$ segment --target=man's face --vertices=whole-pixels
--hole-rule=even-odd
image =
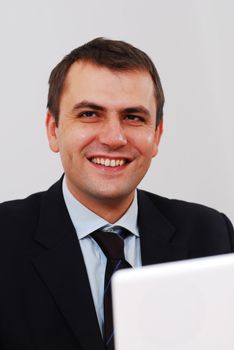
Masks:
[[[162,123],[156,128],[156,105],[153,82],[149,74],[143,71],[129,71],[117,72],[86,62],[76,62],[71,66],[66,79],[60,102],[60,111],[58,127],[56,126],[53,115],[47,114],[47,129],[50,146],[54,152],[60,152],[60,154],[67,180],[68,187],[75,197],[88,207],[93,207],[91,203],[116,202],[123,200],[132,200],[135,189],[149,168],[152,159],[157,153],[157,148],[162,130]]]

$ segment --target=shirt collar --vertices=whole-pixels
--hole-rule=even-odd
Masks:
[[[93,232],[101,227],[108,225],[108,227],[117,225],[125,228],[130,231],[133,235],[139,236],[137,224],[138,207],[137,198],[137,190],[135,193],[133,201],[128,209],[122,217],[116,222],[113,225],[108,222],[93,212],[82,204],[72,195],[67,186],[66,182],[66,178],[64,176],[62,187],[63,194],[65,203],[69,213],[70,217],[75,228],[77,233],[78,238],[81,239],[87,236],[92,232]]]

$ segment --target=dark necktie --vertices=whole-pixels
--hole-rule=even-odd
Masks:
[[[106,271],[105,271],[104,294],[104,340],[107,350],[114,350],[114,337],[113,322],[112,307],[111,284],[111,278],[114,272],[120,269],[132,267],[125,259],[124,254],[124,240],[130,233],[125,229],[119,226],[115,226],[106,231],[98,230],[93,233],[92,236],[96,241],[99,245],[105,255],[107,259]]]

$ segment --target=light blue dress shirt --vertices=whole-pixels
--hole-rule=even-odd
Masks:
[[[64,199],[72,222],[75,228],[79,241],[86,267],[92,294],[98,320],[101,331],[103,335],[104,314],[103,307],[104,280],[106,265],[106,257],[97,243],[89,234],[104,226],[110,227],[116,225],[123,226],[133,234],[125,239],[125,259],[134,267],[138,267],[142,266],[141,259],[140,244],[139,233],[137,225],[138,204],[137,203],[137,193],[135,193],[134,199],[131,205],[125,214],[113,225],[97,215],[79,202],[70,192],[66,184],[66,179],[64,178],[62,187]]]

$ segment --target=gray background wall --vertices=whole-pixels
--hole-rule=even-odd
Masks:
[[[44,124],[46,109],[47,81],[51,69],[70,50],[97,36],[126,40],[146,51],[153,59],[159,70],[166,96],[165,117],[165,129],[158,156],[153,162],[150,172],[141,184],[142,188],[167,196],[202,203],[225,212],[234,222],[234,137],[234,98],[233,94],[234,78],[234,23],[233,18],[234,4],[232,0],[120,0],[116,1],[108,0],[49,0],[34,1],[30,0],[0,0],[0,94],[1,98],[0,113],[0,163],[1,169],[0,192],[0,201],[26,196],[31,193],[45,189],[56,180],[62,173],[58,155],[51,153],[47,145]]]

